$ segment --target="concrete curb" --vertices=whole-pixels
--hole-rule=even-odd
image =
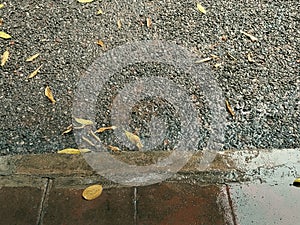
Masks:
[[[290,180],[299,175],[300,167],[299,159],[300,155],[299,149],[274,149],[270,150],[262,149],[255,149],[251,150],[218,152],[216,158],[205,171],[199,171],[197,166],[199,161],[201,161],[201,153],[195,154],[184,168],[181,169],[175,176],[168,180],[169,181],[205,184],[221,184],[235,182],[257,181],[262,182],[280,182]],[[57,179],[59,186],[83,186],[90,183],[100,182],[107,186],[119,186],[99,175],[87,164],[82,155],[41,154],[39,155],[28,155],[6,156],[0,157],[0,174],[1,178],[0,185],[29,185],[28,177],[39,179],[42,178]],[[152,152],[147,154],[140,152],[124,152],[115,156],[128,163],[136,163],[151,164],[155,158],[166,156],[167,152]]]

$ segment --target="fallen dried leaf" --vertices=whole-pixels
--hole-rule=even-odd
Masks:
[[[120,152],[121,151],[119,147],[114,146],[110,145],[107,146],[111,151],[116,152]]]
[[[95,144],[91,143],[93,142],[91,141],[87,138],[86,137],[82,137],[83,140],[91,146],[95,147]]]
[[[62,134],[63,135],[69,133],[73,130],[73,125],[69,125],[66,129]]]
[[[93,200],[100,196],[103,190],[103,189],[102,185],[94,185],[87,187],[82,193],[82,197],[87,200]]]
[[[101,142],[100,138],[91,130],[90,129],[90,133],[94,138],[95,139],[99,142]]]
[[[89,3],[95,1],[93,0],[78,0],[79,3]]]
[[[47,96],[50,101],[54,104],[56,103],[56,100],[55,100],[52,92],[49,86],[46,86],[45,91],[45,96]]]
[[[0,31],[0,38],[6,39],[10,39],[12,37],[10,35],[2,31]]]
[[[202,59],[195,62],[196,63],[201,63],[206,62],[212,60],[212,58],[211,57],[207,57],[207,58]]]
[[[227,109],[232,116],[235,116],[235,113],[233,109],[228,101],[229,100],[225,100],[226,105]]]
[[[34,71],[30,74],[29,74],[27,78],[29,79],[35,77],[43,65],[40,66]]]
[[[97,43],[97,45],[101,46],[104,51],[106,48],[106,46],[102,40],[98,40]]]
[[[206,11],[204,7],[199,3],[197,3],[197,9],[202,13],[206,14]]]
[[[120,19],[117,21],[118,30],[119,29],[123,28],[122,27],[122,23]]]
[[[222,64],[223,63],[216,63],[214,66],[216,69],[220,67]]]
[[[227,51],[227,54],[232,60],[237,61],[237,59],[229,53]]]
[[[251,40],[251,41],[255,42],[253,41],[258,41],[258,38],[254,37],[254,36],[243,31],[240,31],[240,32],[250,38]]]
[[[146,21],[147,26],[149,29],[152,25],[152,22],[151,18],[147,18]]]
[[[125,133],[129,141],[136,145],[138,147],[139,151],[143,146],[139,137],[139,136],[136,135],[130,132],[125,130]]]
[[[112,130],[116,129],[116,126],[112,126],[108,127],[102,127],[97,130],[96,133],[100,133],[105,131],[108,130]]]
[[[4,7],[4,4],[2,2],[0,5],[0,9]]]
[[[211,58],[214,59],[219,59],[219,56],[212,54],[211,53]]]
[[[71,148],[67,148],[62,150],[57,151],[57,153],[62,154],[80,154],[90,152],[92,152],[88,149],[79,149]]]
[[[3,24],[3,20],[4,19],[0,18],[0,26]]]
[[[103,12],[100,8],[97,12],[97,15],[99,15],[103,14]]]
[[[89,120],[78,118],[74,118],[76,122],[81,124],[84,125],[91,125],[94,123],[90,120]]]
[[[30,62],[37,58],[40,54],[38,53],[26,59],[26,62]]]
[[[9,52],[7,49],[3,54],[1,60],[1,66],[3,67],[7,61],[9,56]]]
[[[254,63],[255,62],[252,57],[252,53],[248,53],[247,56],[248,61],[252,63]]]

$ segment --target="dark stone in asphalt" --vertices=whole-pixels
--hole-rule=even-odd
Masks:
[[[89,4],[80,4],[74,0],[54,1],[48,0],[41,2],[12,0],[7,2],[0,12],[0,17],[4,19],[0,29],[12,35],[12,40],[0,40],[1,55],[7,47],[10,52],[9,61],[0,70],[0,131],[0,155],[52,152],[67,147],[77,147],[72,134],[62,136],[61,134],[72,122],[72,104],[78,81],[83,78],[91,63],[104,53],[103,49],[95,43],[99,39],[103,40],[108,50],[135,40],[167,40],[185,47],[191,51],[199,54],[199,58],[205,58],[213,54],[220,58],[206,63],[212,74],[217,80],[223,92],[224,100],[228,99],[236,114],[235,118],[231,117],[224,106],[223,110],[227,117],[224,148],[291,148],[300,147],[300,88],[299,61],[300,55],[299,14],[300,2],[293,0],[257,1],[253,0],[245,2],[236,0],[224,1],[200,1],[207,10],[207,14],[202,14],[196,10],[196,6],[194,2],[180,0],[175,2],[165,1],[95,1]],[[137,70],[142,74],[153,74],[164,76],[159,70],[147,71],[140,66],[133,66],[133,70],[123,72],[133,76]],[[47,84],[52,89],[57,102],[53,106],[44,95],[44,89]],[[26,81],[26,76],[43,63],[43,66],[35,78]],[[33,63],[27,63],[24,59],[36,53],[42,54]],[[259,39],[255,43],[240,32],[241,30],[252,34]],[[202,108],[199,113],[204,121],[209,122],[209,116],[202,113],[208,111]],[[150,16],[152,20],[152,27],[148,28],[145,21]],[[170,69],[169,76],[175,76],[181,72]],[[108,107],[109,102],[100,102],[98,108]],[[250,52],[255,63],[249,62],[247,56]],[[105,121],[97,127],[110,125],[110,121]],[[103,11],[104,15],[95,15],[100,7]],[[119,18],[122,22],[122,28],[118,29],[117,22]],[[217,62],[222,64],[218,69],[213,67]],[[198,96],[200,106],[203,98]],[[207,132],[203,132],[202,136],[207,136]],[[100,115],[101,119],[109,116]]]

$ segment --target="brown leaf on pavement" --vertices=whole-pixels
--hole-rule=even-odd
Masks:
[[[54,104],[56,103],[56,100],[55,100],[52,92],[49,86],[46,86],[45,91],[45,96],[47,96],[50,101]]]

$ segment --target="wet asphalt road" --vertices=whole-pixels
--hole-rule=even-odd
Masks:
[[[8,33],[13,37],[9,40],[0,39],[1,55],[8,47],[10,54],[9,60],[0,71],[0,132],[0,155],[51,152],[68,147],[76,147],[74,135],[60,135],[72,122],[72,106],[77,84],[93,61],[110,49],[138,40],[167,40],[182,46],[199,55],[199,59],[209,57],[212,53],[219,58],[205,63],[221,87],[224,98],[224,113],[226,117],[226,124],[224,148],[242,149],[247,148],[300,148],[300,17],[299,12],[300,2],[296,0],[255,1],[221,0],[204,0],[200,2],[208,12],[203,14],[196,10],[196,1],[158,1],[154,0],[140,1],[95,1],[88,4],[81,4],[74,0],[64,1],[52,1],[48,0],[41,2],[27,0],[21,1],[6,1],[4,8],[0,9],[0,16],[3,20],[0,30]],[[174,77],[178,72],[164,68],[158,69],[144,65],[139,65],[134,69],[141,74],[145,73],[152,74],[151,69],[160,77],[168,71]],[[50,86],[57,102],[53,104],[43,95],[46,84]],[[25,78],[41,64],[44,64],[37,76],[29,80]],[[225,98],[237,114],[234,118],[226,111]],[[35,53],[41,54],[34,62],[29,63],[24,60]],[[255,36],[259,40],[254,42],[240,32],[241,30]],[[99,47],[96,43],[100,39],[105,43],[106,48]],[[109,103],[100,101],[98,107],[105,108]],[[152,27],[147,27],[147,17],[152,19]],[[103,121],[97,126],[109,126],[109,121]],[[100,7],[104,13],[100,15],[96,15]],[[121,20],[122,26],[118,29],[117,20]],[[249,52],[255,62],[249,62]],[[132,71],[122,72],[135,76]],[[213,67],[216,63],[221,65],[217,68]]]

